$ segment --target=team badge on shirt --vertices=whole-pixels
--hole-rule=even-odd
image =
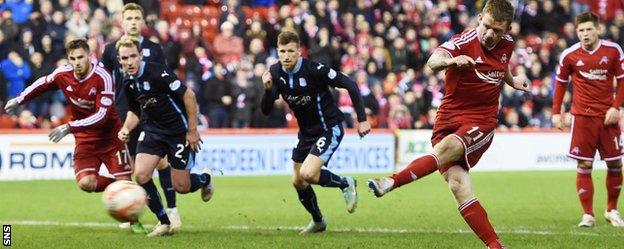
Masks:
[[[328,75],[328,78],[333,79],[337,76],[337,75],[336,71],[330,68]]]
[[[607,56],[602,56],[602,57],[599,63],[600,65],[605,64],[609,63],[608,62],[608,60]]]
[[[181,82],[178,80],[175,81],[170,83],[169,86],[172,91],[176,91],[181,86]]]
[[[104,96],[100,99],[100,103],[104,106],[110,106],[112,103],[112,99],[105,96]]]
[[[306,82],[305,78],[299,78],[299,83],[301,87],[303,87],[307,86],[307,82]]]
[[[151,54],[149,49],[145,48],[143,50],[142,48],[142,53],[144,57],[149,57],[150,55]]]
[[[143,84],[143,88],[145,91],[149,91],[151,88],[151,87],[149,83],[150,82],[144,81]]]
[[[506,54],[503,54],[501,58],[501,62],[506,63],[508,60],[508,58]]]
[[[92,87],[89,92],[88,95],[95,95],[97,92],[96,88],[94,87]]]

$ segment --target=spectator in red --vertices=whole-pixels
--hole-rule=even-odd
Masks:
[[[221,33],[217,35],[213,43],[213,49],[217,62],[221,63],[228,68],[235,68],[240,61],[243,55],[244,50],[242,38],[234,35],[234,25],[227,21],[220,26]]]

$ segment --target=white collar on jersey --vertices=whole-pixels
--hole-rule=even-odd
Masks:
[[[78,79],[78,78],[74,71],[73,74],[74,78],[80,82],[81,83],[85,81],[91,77],[94,73],[98,64],[98,61],[94,59],[92,60],[91,61],[91,70],[82,80]]]
[[[138,78],[142,76],[143,75],[146,63],[143,61],[141,61],[140,65],[139,70],[136,77],[134,78]]]
[[[595,48],[594,49],[590,51],[585,49],[582,45],[581,43],[581,46],[579,47],[581,47],[583,51],[590,53],[588,54],[592,54],[594,53],[600,48],[602,43],[602,39],[599,39],[595,42],[597,43]]]
[[[303,58],[301,57],[299,57],[297,61],[297,63],[292,71],[290,72],[287,70],[282,66],[282,70],[287,73],[289,74],[293,74],[298,72],[300,69],[302,65],[302,62]]]

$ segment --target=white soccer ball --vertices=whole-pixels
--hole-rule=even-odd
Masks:
[[[134,182],[125,180],[120,180],[109,185],[104,191],[102,197],[103,204],[110,215],[117,220],[121,222],[136,222],[144,211],[147,201],[147,196],[145,190],[140,186]]]

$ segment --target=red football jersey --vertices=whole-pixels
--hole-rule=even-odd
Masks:
[[[624,55],[619,45],[610,41],[602,40],[598,40],[598,46],[592,51],[587,51],[578,42],[561,53],[556,80],[561,83],[568,83],[571,77],[573,86],[573,93],[571,113],[575,115],[595,116],[604,117],[608,109],[613,105],[614,97],[614,77],[620,79],[624,77]]]
[[[445,93],[435,123],[464,122],[497,122],[497,117],[499,105],[499,98],[505,73],[514,48],[514,41],[509,35],[505,35],[493,48],[489,49],[481,44],[475,29],[469,29],[458,35],[453,36],[450,40],[442,44],[438,49],[445,51],[452,57],[463,55],[469,56],[476,62],[476,66],[462,69],[454,68],[447,68],[446,73]]]
[[[76,139],[83,141],[90,141],[102,139],[116,139],[116,135],[121,126],[121,122],[114,107],[114,87],[111,76],[104,68],[100,66],[94,61],[92,64],[92,71],[82,80],[76,79],[71,64],[57,68],[52,74],[40,78],[24,90],[17,99],[20,104],[27,102],[44,91],[53,89],[57,87],[62,90],[70,107],[70,111],[72,115],[72,121],[69,122],[70,129]]]

